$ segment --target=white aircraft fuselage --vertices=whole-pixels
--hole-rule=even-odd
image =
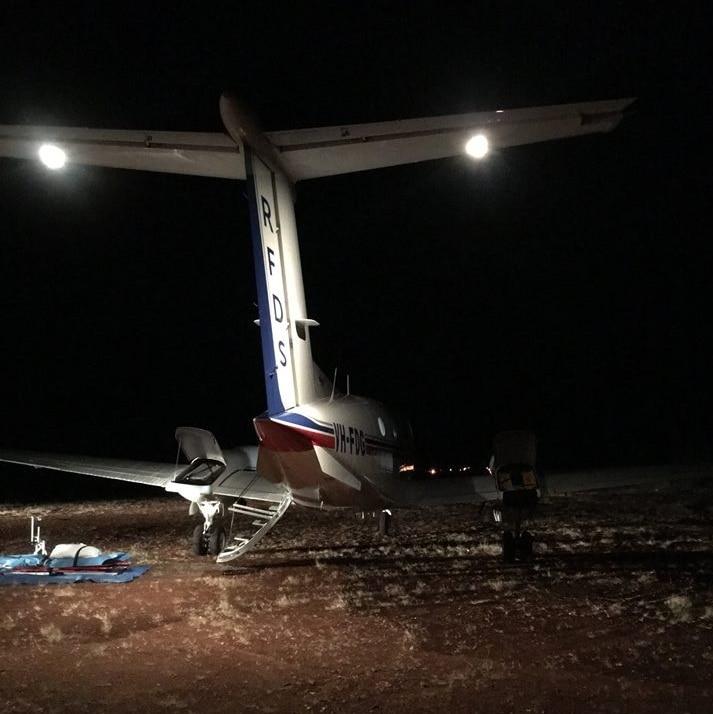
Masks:
[[[258,453],[257,470],[265,479],[281,483],[291,492],[294,502],[304,506],[322,508],[354,508],[372,510],[399,504],[399,486],[403,490],[405,469],[412,465],[414,441],[410,425],[403,419],[393,416],[377,401],[351,395],[342,395],[318,400],[275,415],[262,415],[253,420],[260,444]]]

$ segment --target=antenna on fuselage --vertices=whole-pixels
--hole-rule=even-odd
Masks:
[[[337,373],[337,369],[335,366],[333,381],[332,390],[329,401],[332,402],[334,398],[336,386]]]
[[[346,381],[347,385],[346,394],[348,397],[350,394],[350,377],[348,373],[347,375]]]

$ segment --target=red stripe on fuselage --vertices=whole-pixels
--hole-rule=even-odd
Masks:
[[[268,418],[259,418],[254,420],[255,429],[262,446],[275,451],[289,452],[310,450],[315,445],[327,448],[334,448],[334,436],[330,434],[325,434],[295,426],[294,427],[272,421]]]
[[[333,449],[335,444],[335,439],[333,434],[326,434],[321,432],[304,430],[300,432],[310,439],[313,445]]]

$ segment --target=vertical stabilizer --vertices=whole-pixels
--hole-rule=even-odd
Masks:
[[[281,170],[272,168],[258,153],[245,145],[245,155],[258,302],[268,414],[278,413],[314,398],[315,392],[309,328],[317,323],[307,318],[293,202],[293,188],[288,179]]]
[[[293,185],[275,148],[257,128],[255,123],[231,94],[222,94],[220,102],[220,110],[224,125],[244,155],[252,237],[268,414],[276,414],[314,399],[316,392],[315,370],[312,361],[309,328],[319,324],[307,318],[293,201]]]

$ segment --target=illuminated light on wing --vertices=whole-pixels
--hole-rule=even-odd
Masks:
[[[63,168],[66,162],[67,157],[65,151],[53,144],[44,144],[38,149],[38,154],[43,164],[49,169],[56,170]]]
[[[465,147],[466,153],[473,158],[480,159],[484,157],[489,152],[489,143],[487,137],[482,134],[476,134],[470,138]]]

